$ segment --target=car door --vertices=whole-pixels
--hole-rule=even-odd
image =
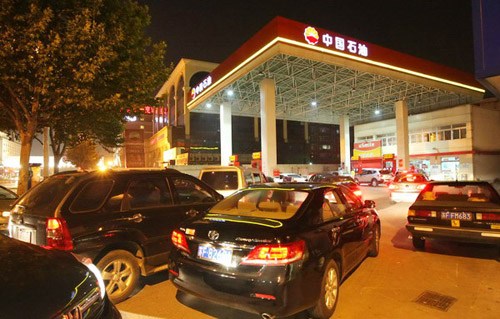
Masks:
[[[350,239],[352,248],[350,252],[351,255],[349,259],[352,263],[352,267],[356,266],[360,262],[361,262],[366,255],[367,249],[367,245],[370,234],[370,213],[365,208],[361,200],[350,190],[344,186],[340,186],[336,190],[345,204],[347,208],[344,218],[350,220],[349,224],[350,226],[349,230],[352,232]]]

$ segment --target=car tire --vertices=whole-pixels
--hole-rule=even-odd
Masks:
[[[412,236],[412,242],[414,247],[419,250],[424,250],[425,248],[425,239],[421,237],[416,236]]]
[[[378,185],[378,181],[376,179],[372,179],[370,185],[373,187],[377,187]]]
[[[309,310],[309,314],[316,319],[326,319],[330,318],[333,314],[335,310],[337,304],[339,293],[340,280],[340,276],[339,269],[337,264],[334,260],[330,260],[326,266],[321,285],[321,290],[319,298],[317,301],[315,306]]]
[[[96,265],[101,272],[109,299],[115,304],[124,301],[134,292],[138,285],[140,274],[140,269],[137,260],[134,255],[127,251],[123,250],[114,250],[105,255]]]
[[[373,236],[368,253],[369,258],[370,257],[374,257],[378,256],[379,252],[380,240],[380,234],[381,236],[380,229],[380,225],[378,224],[374,225]]]

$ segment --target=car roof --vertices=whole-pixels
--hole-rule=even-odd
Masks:
[[[324,188],[339,187],[335,184],[328,183],[306,182],[299,182],[281,183],[269,182],[271,183],[253,184],[247,187],[250,188],[286,188],[300,190],[311,191],[317,189]]]

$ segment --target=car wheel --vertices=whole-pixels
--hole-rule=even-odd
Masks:
[[[378,224],[376,224],[373,230],[373,236],[368,253],[368,256],[373,257],[374,257],[378,256],[379,252],[380,240],[380,225]]]
[[[412,242],[414,247],[419,250],[424,250],[425,248],[425,239],[417,236],[412,236]]]
[[[371,182],[371,186],[376,187],[378,186],[378,181],[376,179],[372,179]]]
[[[123,250],[115,250],[104,256],[96,265],[100,270],[102,275],[108,296],[113,303],[118,303],[128,298],[134,291],[137,287],[140,275],[140,269],[136,258],[130,252]]]
[[[314,307],[309,310],[310,314],[313,318],[320,319],[326,319],[330,318],[333,314],[335,310],[338,298],[339,293],[340,277],[338,266],[334,260],[330,260],[326,266],[322,281],[320,295]]]

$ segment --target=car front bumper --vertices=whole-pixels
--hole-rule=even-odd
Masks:
[[[406,228],[414,237],[418,237],[442,239],[455,241],[490,244],[500,245],[500,230],[487,229],[473,230],[475,229],[456,228],[436,226],[421,224],[413,224],[407,223]]]

